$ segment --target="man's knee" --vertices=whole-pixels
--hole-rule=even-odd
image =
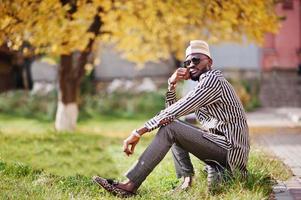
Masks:
[[[164,134],[168,133],[170,129],[170,125],[168,124],[169,125],[162,126],[160,127],[157,133],[158,134]]]
[[[161,130],[165,131],[168,131],[173,130],[174,127],[177,122],[178,121],[173,121],[169,123],[163,126],[164,125],[161,126],[159,130],[163,129]]]
[[[157,133],[158,136],[163,137],[173,137],[174,130],[173,132],[174,124],[174,122],[172,122],[164,126],[161,126],[158,132]]]

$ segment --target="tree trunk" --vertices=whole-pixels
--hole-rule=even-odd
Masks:
[[[85,72],[84,68],[88,60],[88,56],[92,51],[92,47],[96,38],[91,38],[87,46],[84,51],[80,52],[74,52],[68,55],[62,55],[61,60],[59,72],[59,93],[57,110],[55,123],[55,127],[57,131],[72,131],[75,129],[79,111],[78,105],[80,94],[80,84]],[[87,31],[93,33],[97,36],[102,23],[100,18],[98,14],[93,18],[95,19]],[[98,7],[98,12],[102,12],[102,9]]]
[[[55,127],[57,131],[72,131],[76,128],[76,124],[78,115],[78,107],[76,103],[73,103],[65,104],[61,101],[58,102],[56,117],[55,126]]]
[[[81,66],[75,62],[76,53],[71,53],[73,54],[61,56],[61,62],[59,72],[59,94],[55,124],[56,130],[61,131],[73,131],[75,128],[78,115],[78,105],[80,85],[81,78],[84,72],[83,66]]]

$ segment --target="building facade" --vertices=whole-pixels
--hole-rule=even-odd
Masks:
[[[299,63],[301,62],[298,57],[298,53],[301,49],[301,0],[286,0],[276,6],[276,10],[277,14],[282,17],[281,24],[278,34],[267,34],[265,38],[265,42],[262,51],[262,71],[269,71],[275,69],[296,70]]]

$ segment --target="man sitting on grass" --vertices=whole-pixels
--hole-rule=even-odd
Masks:
[[[186,50],[186,57],[183,68],[177,69],[168,80],[168,90],[166,96],[166,103],[167,107],[154,117],[145,123],[141,128],[134,130],[128,138],[124,140],[123,150],[128,156],[134,153],[134,149],[143,134],[158,128],[160,128],[153,140],[140,157],[137,163],[127,172],[126,177],[129,179],[121,184],[116,181],[95,176],[93,180],[105,189],[115,195],[122,197],[127,197],[135,194],[140,185],[165,156],[171,148],[178,177],[183,177],[183,183],[177,188],[182,189],[186,189],[191,186],[191,182],[194,171],[189,155],[190,152],[205,163],[208,174],[208,183],[212,184],[214,180],[221,180],[222,172],[227,171],[231,174],[235,171],[241,172],[242,177],[246,177],[249,147],[248,127],[244,110],[242,105],[232,86],[223,76],[220,71],[212,68],[212,59],[210,55],[208,43],[200,40],[190,41],[190,46]],[[175,89],[178,81],[189,79],[199,82],[196,87],[183,97],[177,101]],[[200,123],[202,129],[190,125],[178,120],[179,117],[192,113],[193,111]]]

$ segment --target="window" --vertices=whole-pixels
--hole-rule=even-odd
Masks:
[[[285,10],[292,10],[293,8],[293,0],[283,0],[282,3],[282,8]]]

